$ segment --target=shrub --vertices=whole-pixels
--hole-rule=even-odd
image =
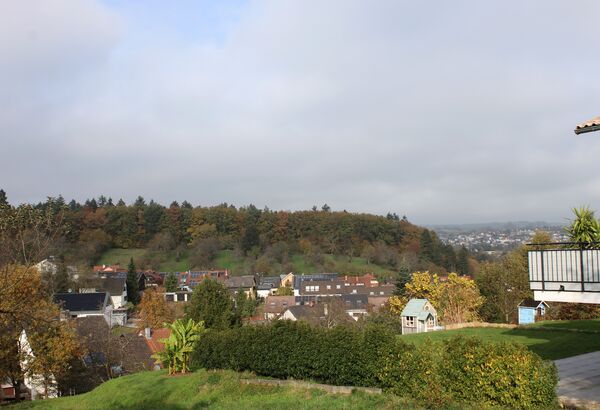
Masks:
[[[283,378],[308,379],[330,384],[347,385],[378,386],[379,382],[377,375],[381,361],[395,341],[394,335],[381,327],[369,326],[363,331],[354,328],[340,326],[332,329],[314,328],[305,323],[299,322],[279,321],[274,324],[266,326],[250,326],[222,331],[208,331],[200,341],[192,359],[192,366],[196,368],[225,368],[240,371],[251,371],[261,375]]]
[[[554,405],[556,400],[555,388],[557,381],[557,372],[553,363],[544,361],[537,355],[528,350],[525,346],[511,343],[486,343],[477,338],[456,337],[444,342],[443,355],[444,366],[440,366],[440,373],[446,382],[446,389],[458,401],[473,401],[487,405],[499,405],[514,408],[531,408],[548,407]]]
[[[210,330],[203,335],[192,357],[192,367],[231,369],[239,371],[250,371],[263,376],[311,380],[329,384],[380,387],[399,396],[409,397],[428,407],[440,407],[452,402],[522,408],[549,407],[556,402],[555,388],[557,381],[556,368],[522,346],[513,344],[485,342],[480,339],[456,337],[441,343],[426,342],[418,347],[404,342],[383,326],[367,325],[362,329],[341,326],[331,329],[311,327],[303,322],[279,321],[267,326],[249,326],[222,331]]]

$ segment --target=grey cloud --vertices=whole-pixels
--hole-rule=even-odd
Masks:
[[[527,219],[562,220],[576,204],[600,204],[595,160],[600,152],[600,138],[572,136],[575,123],[598,114],[600,83],[595,81],[600,63],[591,52],[600,33],[594,19],[600,9],[596,2],[460,2],[429,4],[409,2],[250,2],[220,44],[166,41],[157,30],[142,47],[127,44],[133,24],[115,11],[90,1],[78,3],[77,18],[66,2],[56,2],[51,10],[27,15],[17,1],[9,4],[14,23],[2,29],[0,66],[9,65],[8,75],[0,71],[0,85],[9,85],[0,100],[10,108],[0,113],[0,138],[3,160],[0,182],[13,201],[29,201],[60,193],[80,199],[102,193],[132,201],[138,194],[166,203],[174,199],[212,205],[223,201],[285,209],[305,208],[327,202],[336,209],[382,213],[396,211],[419,223],[464,222]],[[30,44],[19,21],[33,19],[43,32],[48,52]]]

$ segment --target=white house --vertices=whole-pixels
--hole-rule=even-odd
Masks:
[[[24,384],[30,392],[32,401],[39,397],[43,397],[47,395],[48,398],[53,398],[58,397],[58,388],[56,380],[54,376],[50,375],[49,379],[45,387],[41,377],[41,376],[36,375],[29,372],[25,371],[24,378]],[[25,330],[23,330],[20,337],[19,341],[22,353],[23,353],[20,359],[20,364],[22,369],[28,369],[29,365],[34,359],[35,355],[30,346]]]

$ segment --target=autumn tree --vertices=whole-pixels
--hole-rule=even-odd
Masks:
[[[163,293],[154,289],[148,289],[143,294],[138,307],[140,319],[140,327],[144,328],[149,327],[154,329],[163,327],[164,323],[173,321],[173,313],[165,300]]]
[[[460,276],[455,273],[450,273],[447,280],[441,284],[441,289],[439,299],[439,307],[441,311],[441,320],[446,324],[471,322],[479,319],[478,311],[484,300],[480,293],[475,281],[465,276]]]
[[[478,310],[484,301],[475,282],[469,278],[460,276],[455,273],[449,273],[447,281],[441,281],[437,274],[432,274],[428,272],[414,272],[410,281],[405,286],[404,295],[391,297],[387,303],[391,313],[400,314],[409,300],[415,298],[428,299],[437,311],[441,321],[448,323],[454,323],[478,320]]]
[[[33,380],[44,388],[44,395],[47,399],[50,393],[58,393],[60,380],[66,376],[70,369],[72,361],[81,356],[82,352],[74,327],[68,322],[61,321],[57,318],[40,329],[31,329],[27,333],[27,340],[19,345],[21,362],[24,366],[23,371]],[[58,310],[54,308],[54,314],[58,315]]]
[[[492,322],[503,322],[508,323],[515,322],[517,318],[517,305],[524,299],[532,297],[532,293],[529,287],[527,256],[527,251],[526,247],[520,247],[504,256],[499,261],[484,263],[475,276],[476,281],[485,300],[481,308],[481,315],[484,320]]]

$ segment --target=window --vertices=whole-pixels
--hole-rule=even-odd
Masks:
[[[326,287],[328,290],[331,289],[331,285],[327,285]]]
[[[427,320],[427,326],[429,327],[433,327],[434,325],[434,321],[432,317],[430,316]]]
[[[336,289],[341,289],[341,285],[337,284],[339,285],[336,285]]]
[[[410,316],[405,318],[406,327],[415,327],[415,317]]]
[[[372,296],[375,294],[372,290],[370,293],[371,297]]]
[[[384,292],[382,291],[380,291],[380,295],[384,295]]]

